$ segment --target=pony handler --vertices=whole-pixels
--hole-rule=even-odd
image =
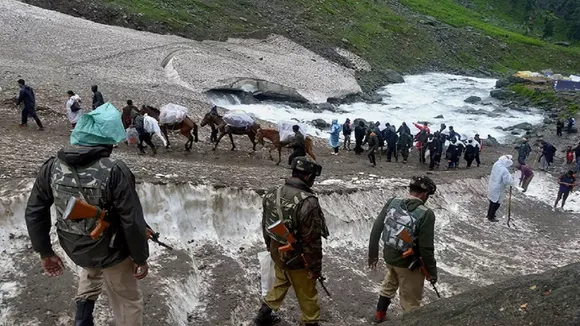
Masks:
[[[262,128],[257,131],[256,138],[257,142],[264,146],[264,139],[268,139],[272,144],[270,148],[269,153],[270,160],[274,160],[272,156],[272,152],[275,148],[278,151],[279,157],[276,165],[279,165],[281,161],[281,155],[282,147],[286,146],[290,147],[294,142],[282,142],[280,139],[280,135],[279,131],[271,128]],[[289,158],[290,165],[293,158],[299,156],[305,156],[306,154],[312,158],[312,159],[316,160],[313,150],[313,142],[311,137],[307,136],[304,139],[304,145],[303,149],[304,153],[301,155],[291,155]]]
[[[192,148],[193,142],[198,142],[198,127],[196,123],[190,118],[187,115],[184,120],[180,122],[171,124],[160,124],[160,127],[167,142],[166,148],[170,147],[169,139],[167,134],[167,130],[173,130],[171,131],[179,130],[182,135],[188,138],[188,140],[185,144],[185,150],[189,152]],[[159,109],[149,106],[143,105],[141,111],[142,114],[146,113],[150,116],[154,118],[159,121],[161,113]]]

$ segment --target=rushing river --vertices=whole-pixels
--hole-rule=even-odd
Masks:
[[[347,118],[351,119],[360,118],[370,121],[380,121],[383,126],[387,122],[398,126],[404,121],[412,127],[412,122],[427,121],[438,129],[441,123],[451,126],[459,133],[468,137],[478,133],[484,138],[489,134],[501,141],[511,134],[497,127],[506,128],[522,122],[528,122],[534,124],[542,122],[543,117],[538,111],[524,112],[516,111],[502,107],[500,102],[490,97],[489,93],[494,87],[496,80],[436,73],[427,74],[406,76],[405,83],[389,85],[381,89],[378,93],[383,96],[383,103],[379,104],[356,103],[339,107],[343,113],[338,113],[327,111],[316,113],[312,111],[293,108],[285,105],[260,104],[244,105],[234,105],[227,101],[217,101],[216,104],[230,109],[243,110],[267,121],[276,122],[283,120],[297,119],[303,122],[309,122],[315,119],[323,119],[329,123],[334,119],[338,119],[341,124]],[[470,104],[463,101],[470,96],[478,96],[483,100],[476,104]],[[309,133],[324,137],[328,136],[326,131],[316,130],[313,126]],[[444,118],[435,118],[441,115]]]

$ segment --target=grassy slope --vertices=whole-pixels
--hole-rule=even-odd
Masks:
[[[468,9],[451,0],[401,0],[401,2],[419,12],[430,15],[447,24],[457,27],[472,26],[481,32],[466,33],[462,30],[441,31],[419,23],[420,17],[402,16],[392,11],[383,1],[372,0],[200,0],[97,0],[133,14],[146,24],[154,22],[163,26],[163,30],[198,39],[223,39],[230,36],[253,36],[273,32],[283,34],[324,55],[329,53],[328,49],[337,46],[346,48],[364,57],[376,68],[393,68],[407,73],[436,68],[448,70],[461,69],[478,69],[481,65],[487,70],[503,73],[512,70],[535,70],[551,68],[557,71],[580,71],[580,48],[564,48],[551,45],[536,38],[527,37],[515,32],[500,28],[487,18],[494,11],[504,11],[501,7],[494,7],[484,15],[478,10]],[[500,50],[496,40],[509,44],[509,51]],[[505,22],[506,16],[498,15],[498,21]],[[486,39],[485,34],[494,37],[493,42]],[[475,5],[481,5],[484,1],[474,0]]]

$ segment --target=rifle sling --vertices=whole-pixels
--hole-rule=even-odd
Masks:
[[[86,195],[83,188],[82,189],[82,184],[79,176],[76,167],[69,165],[69,167],[72,173],[78,188],[80,192],[80,195],[85,202],[88,203],[89,203],[87,199]],[[98,209],[98,214],[100,214],[100,209]]]
[[[296,245],[292,247],[294,247],[294,251],[295,251],[300,254],[302,254],[302,246],[301,241],[298,235],[300,233],[298,232],[299,226],[299,220],[295,215],[293,221],[292,219],[293,226],[296,226],[295,230],[294,230],[296,234],[293,234],[296,240]],[[280,220],[284,219],[283,218],[281,204],[281,195],[283,186],[279,186],[277,189],[276,199],[276,203],[277,213]]]

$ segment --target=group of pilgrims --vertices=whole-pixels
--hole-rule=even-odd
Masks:
[[[480,155],[483,145],[482,140],[478,134],[464,140],[458,132],[454,130],[453,126],[440,125],[440,129],[432,133],[428,123],[412,123],[419,130],[414,136],[405,121],[398,127],[387,122],[382,129],[380,122],[370,123],[357,119],[352,124],[349,118],[341,126],[334,119],[330,133],[330,145],[334,150],[333,155],[338,155],[340,130],[344,137],[343,149],[350,151],[352,133],[354,128],[355,145],[354,152],[358,156],[365,152],[364,145],[368,146],[366,153],[372,166],[376,166],[377,162],[376,156],[386,155],[386,162],[398,161],[401,156],[403,163],[407,163],[409,153],[414,145],[419,152],[419,161],[423,164],[429,164],[429,170],[440,168],[442,157],[447,161],[443,164],[447,170],[459,168],[462,155],[466,163],[466,167],[470,168],[474,162],[480,167]]]

